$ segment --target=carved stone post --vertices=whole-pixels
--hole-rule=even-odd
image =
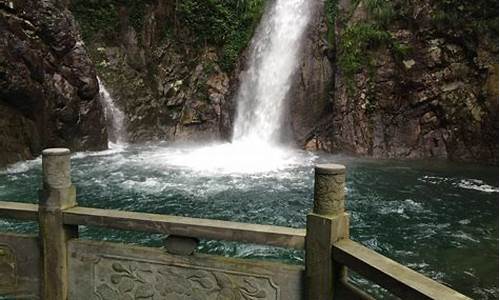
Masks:
[[[306,255],[306,277],[307,299],[312,300],[330,300],[334,298],[335,283],[343,280],[346,274],[345,269],[334,266],[332,256],[332,244],[341,239],[349,237],[349,218],[344,208],[345,204],[345,167],[341,165],[329,164],[325,165],[318,165],[315,169],[314,204],[313,212],[307,216]]]
[[[49,300],[64,300],[68,299],[68,273],[67,244],[68,240],[78,236],[78,226],[67,226],[63,224],[63,210],[77,205],[75,188],[72,184],[70,174],[70,149],[55,148],[42,151],[43,187],[39,192],[39,216],[42,263],[41,293],[42,299]]]

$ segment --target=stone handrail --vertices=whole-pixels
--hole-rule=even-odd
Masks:
[[[81,225],[103,227],[116,229],[157,233],[203,239],[235,241],[287,248],[304,249],[305,237],[306,233],[304,229],[297,229],[278,226],[243,223],[217,220],[193,218],[145,213],[81,207],[72,207],[62,211],[63,225]],[[0,217],[22,220],[38,221],[38,205],[22,203],[0,201]]]
[[[305,299],[315,300],[336,299],[374,299],[348,281],[347,272],[350,269],[386,288],[394,294],[405,299],[470,299],[465,296],[439,283],[393,261],[349,239],[349,216],[345,209],[345,167],[340,165],[320,165],[315,168],[314,209],[307,217],[307,230],[268,225],[249,224],[243,223],[114,210],[79,207],[76,200],[76,193],[70,177],[70,151],[66,149],[48,149],[43,152],[43,187],[40,192],[39,204],[32,204],[0,201],[0,217],[24,220],[38,221],[40,227],[39,238],[41,251],[41,299],[68,299],[69,291],[68,276],[70,268],[68,264],[68,248],[72,240],[78,239],[78,225],[97,226],[125,230],[152,232],[171,235],[174,243],[185,238],[217,240],[227,240],[305,250]],[[296,293],[299,299],[301,293]]]
[[[346,266],[350,269],[385,288],[402,299],[445,299],[460,300],[471,299],[454,290],[423,275],[396,262],[360,244],[348,239],[337,242],[333,246],[333,257],[336,262]]]

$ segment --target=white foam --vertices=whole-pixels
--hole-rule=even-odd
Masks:
[[[424,176],[418,179],[418,180],[422,182],[433,184],[449,184],[455,187],[465,189],[478,191],[488,193],[498,193],[499,191],[498,187],[495,187],[487,184],[483,181],[478,179],[463,179],[453,178],[434,176]]]
[[[423,208],[421,203],[416,202],[411,199],[407,199],[403,201],[406,207],[412,209],[410,210],[418,211],[422,211]]]
[[[462,225],[467,225],[471,223],[471,220],[469,219],[464,219],[462,220],[461,220],[457,223],[460,223]]]
[[[488,193],[498,193],[499,189],[490,185],[487,184],[480,180],[474,179],[465,179],[456,184],[458,185],[457,186],[464,189],[474,190],[483,192]]]
[[[176,169],[187,170],[198,173],[198,175],[231,175],[236,176],[246,174],[261,174],[280,171],[308,164],[314,157],[301,151],[280,147],[270,146],[269,144],[256,141],[242,141],[240,142],[219,144],[195,147],[174,147],[157,148],[152,151],[143,152],[139,154],[139,162],[152,168],[158,168],[167,169],[172,168]]]
[[[127,144],[120,144],[116,143],[108,142],[108,148],[110,149],[99,151],[89,151],[77,152],[72,155],[72,158],[79,159],[87,157],[100,156],[106,156],[120,153],[125,152],[127,148]]]
[[[468,241],[476,243],[480,243],[480,241],[476,239],[475,239],[470,235],[462,231],[458,231],[460,232],[453,233],[451,236],[453,237],[464,241]]]
[[[121,186],[126,189],[131,189],[142,192],[151,193],[155,193],[162,192],[168,185],[163,181],[157,178],[147,178],[144,180],[127,180],[121,183]]]
[[[41,164],[41,157],[32,160],[28,160],[15,163],[6,167],[5,169],[1,170],[0,169],[0,174],[8,174],[6,175],[24,173],[30,170],[35,167],[39,167]]]

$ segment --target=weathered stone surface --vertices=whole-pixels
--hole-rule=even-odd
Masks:
[[[42,161],[43,171],[43,188],[39,193],[39,234],[42,258],[41,263],[42,267],[41,272],[41,294],[43,299],[68,299],[68,257],[67,244],[69,239],[78,237],[78,226],[63,225],[63,210],[77,205],[76,198],[76,188],[71,184],[70,169],[70,149],[58,148],[56,149],[47,149],[43,151]]]
[[[70,299],[169,299],[204,299],[280,299],[287,300],[302,299],[302,281],[303,267],[265,262],[227,258],[196,254],[192,256],[178,256],[170,255],[159,249],[123,245],[104,242],[97,242],[72,240],[69,247],[70,255]]]
[[[306,277],[307,299],[315,300],[326,299],[334,299],[341,282],[346,279],[346,267],[335,264],[332,254],[332,244],[340,240],[349,238],[349,217],[345,210],[345,166],[333,164],[316,165],[315,172],[314,203],[313,211],[307,217],[306,252]]]
[[[436,23],[438,1],[421,0],[408,3],[400,1],[390,1],[395,10],[395,17],[391,19],[388,25],[379,29],[389,34],[395,44],[412,49],[401,58],[389,43],[364,49],[363,54],[373,65],[362,65],[359,71],[351,77],[343,73],[340,62],[343,56],[342,49],[338,48],[333,64],[336,69],[330,118],[324,122],[318,122],[316,132],[303,143],[308,148],[351,153],[383,158],[414,159],[431,158],[467,161],[497,162],[498,155],[498,42],[487,35],[471,36],[469,29],[474,23],[494,21],[475,15],[471,15],[467,9],[462,11],[464,25],[457,28]],[[346,30],[354,26],[370,23],[373,19],[361,0],[357,8],[349,7],[351,1],[341,1],[336,26],[337,40],[335,44],[340,45]],[[498,3],[490,10],[497,11]],[[496,1],[488,1],[494,5]]]
[[[225,221],[184,217],[112,210],[78,207],[64,210],[64,224],[106,227],[123,230],[130,230],[173,235],[203,239],[214,240],[239,241],[245,243],[259,244],[280,247],[300,249],[304,248],[305,230],[278,226],[253,224]],[[17,207],[29,214],[30,207],[21,207]],[[7,209],[13,205],[7,203]],[[2,210],[2,206],[0,206],[0,213]]]
[[[315,198],[313,211],[318,214],[323,215],[329,215],[338,214],[344,212],[345,206],[345,167],[338,165],[321,165],[316,167],[315,171],[314,196]]]
[[[96,97],[98,93],[95,71],[78,36],[71,14],[55,1],[12,1],[0,0],[0,71],[0,145],[1,151],[0,166],[19,160],[31,158],[40,154],[41,149],[46,147],[65,146],[74,150],[93,149],[104,149],[107,145],[107,138],[101,106]]]
[[[218,48],[211,46],[200,47],[192,43],[192,33],[178,33],[178,37],[174,38],[165,35],[165,30],[175,30],[175,1],[148,1],[142,10],[134,11],[132,6],[117,4],[115,9],[119,11],[119,32],[114,41],[97,33],[87,42],[101,78],[119,107],[125,112],[129,142],[140,142],[160,140],[165,141],[196,141],[217,140],[229,136],[232,110],[231,95],[234,91],[230,87],[230,81],[236,81],[237,70],[231,74],[221,69]],[[131,14],[140,14],[139,18],[144,20],[144,25],[133,27]]]
[[[472,299],[446,286],[423,275],[388,258],[383,256],[364,246],[348,239],[344,239],[334,244],[333,249],[333,253],[335,260],[344,265],[347,266],[358,274],[364,276],[369,280],[381,286],[389,291],[400,299],[437,299],[470,300]],[[360,299],[367,299],[363,297]]]
[[[292,86],[287,98],[289,112],[287,113],[288,119],[286,124],[290,130],[289,137],[296,143],[301,146],[306,144],[315,134],[320,124],[326,119],[330,117],[329,113],[331,110],[329,95],[333,85],[333,68],[328,56],[327,29],[326,17],[324,13],[324,1],[311,1],[311,8],[313,11],[310,24],[306,30],[305,36],[301,51],[298,60],[299,68],[292,82]]]
[[[178,255],[192,255],[195,251],[199,243],[198,239],[194,238],[185,237],[172,235],[169,235],[165,241],[165,248],[168,253]]]
[[[0,298],[5,297],[8,299],[39,299],[39,294],[40,260],[39,254],[40,252],[38,238],[34,236],[13,234],[1,233],[0,238]]]

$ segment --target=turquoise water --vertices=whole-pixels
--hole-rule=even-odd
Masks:
[[[78,203],[83,206],[186,216],[297,227],[304,227],[306,215],[312,207],[313,165],[322,162],[341,163],[347,165],[347,207],[351,214],[351,237],[373,249],[476,299],[498,299],[498,168],[465,164],[381,161],[323,154],[315,154],[294,151],[284,165],[273,170],[238,172],[231,168],[221,170],[178,164],[180,156],[189,160],[191,153],[182,149],[168,148],[156,145],[129,147],[94,153],[76,153],[72,159],[72,177],[78,191]],[[11,201],[35,202],[41,178],[41,160],[15,164],[0,173],[0,200]],[[262,258],[298,263],[303,263],[303,252],[255,245],[244,245],[230,242],[202,241],[199,251],[237,257]],[[126,241],[160,247],[164,236],[80,227],[82,237],[118,241]],[[0,229],[4,231],[33,232],[37,226],[30,223],[14,223],[0,219]],[[366,286],[374,293],[380,296],[382,292],[356,277],[355,281]]]

